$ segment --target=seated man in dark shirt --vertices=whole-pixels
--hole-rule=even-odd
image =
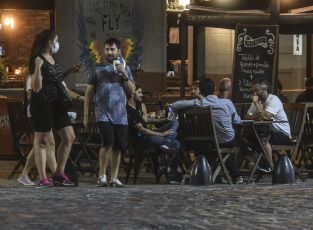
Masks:
[[[179,125],[178,121],[170,121],[161,127],[157,129],[153,130],[149,129],[146,124],[150,122],[162,122],[169,121],[166,119],[160,119],[148,118],[147,113],[146,106],[141,102],[142,96],[142,91],[140,86],[136,85],[136,89],[134,95],[131,95],[127,103],[127,108],[129,129],[129,133],[135,146],[137,147],[144,148],[150,147],[159,148],[164,152],[170,155],[169,159],[171,171],[170,172],[170,183],[181,182],[182,177],[178,174],[177,170],[178,164],[178,152],[180,147],[180,143],[175,139],[177,135],[176,131]]]
[[[313,78],[308,78],[305,83],[306,89],[306,90],[298,95],[296,99],[296,102],[313,102]]]

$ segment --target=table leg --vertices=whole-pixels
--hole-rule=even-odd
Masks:
[[[259,144],[261,148],[261,151],[253,169],[247,182],[247,184],[249,184],[255,172],[262,157],[262,156],[266,159],[269,164],[272,171],[273,171],[273,169],[272,165],[271,165],[268,157],[265,150],[266,145],[267,145],[270,138],[270,133],[267,137],[264,143],[263,144],[260,138],[254,125],[252,125],[253,130]]]
[[[74,128],[74,132],[78,140],[78,141],[82,147],[83,149],[84,150],[79,153],[79,154],[74,161],[74,162],[76,165],[78,161],[81,156],[82,152],[84,152],[84,153],[88,160],[93,170],[97,177],[98,177],[98,173],[95,167],[92,162],[91,157],[90,158],[89,152],[86,146],[87,145],[87,141],[85,142],[83,142],[78,133],[77,128]],[[88,141],[88,138],[87,139]]]

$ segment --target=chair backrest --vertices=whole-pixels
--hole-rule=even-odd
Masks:
[[[313,106],[311,106],[307,108],[306,121],[304,125],[303,137],[302,138],[304,144],[307,145],[308,145],[313,143]]]
[[[11,101],[7,102],[7,107],[9,116],[10,124],[13,136],[14,136],[14,140],[15,140],[19,137],[24,134],[29,134],[33,133],[29,120],[23,112],[22,110],[23,108],[23,102],[21,101],[17,101],[19,102],[14,101],[10,102]]]
[[[216,148],[219,148],[218,140],[217,138],[214,120],[211,106],[207,107],[192,107],[182,111],[178,111],[178,117],[180,126],[179,127],[179,133],[182,140],[183,145],[191,141],[211,141],[215,144]]]
[[[301,139],[302,134],[306,116],[307,112],[307,104],[303,103],[285,103],[284,105],[284,109],[286,113],[290,126],[291,135],[293,139]]]

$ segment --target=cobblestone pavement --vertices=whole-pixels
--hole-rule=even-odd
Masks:
[[[19,185],[16,179],[10,180],[0,179],[0,229],[118,229],[260,229],[312,229],[313,217],[313,180],[309,179],[306,183],[297,180],[295,185],[271,185],[271,179],[269,176],[260,182],[253,184],[243,184],[230,186],[221,184],[206,187],[181,185],[170,185],[165,182],[156,185],[153,178],[146,180],[139,178],[136,185],[128,184],[123,188],[99,188],[95,187],[96,179],[81,179],[79,187],[69,188],[62,188],[58,187],[41,189],[24,187]]]

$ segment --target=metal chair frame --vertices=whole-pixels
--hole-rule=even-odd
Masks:
[[[23,168],[25,166],[27,157],[31,150],[33,145],[33,132],[30,125],[29,120],[22,111],[23,103],[24,102],[18,101],[7,102],[7,106],[9,117],[12,134],[15,148],[20,159],[14,168],[7,179],[11,179],[16,173],[20,173],[23,172],[19,169],[22,164]]]

